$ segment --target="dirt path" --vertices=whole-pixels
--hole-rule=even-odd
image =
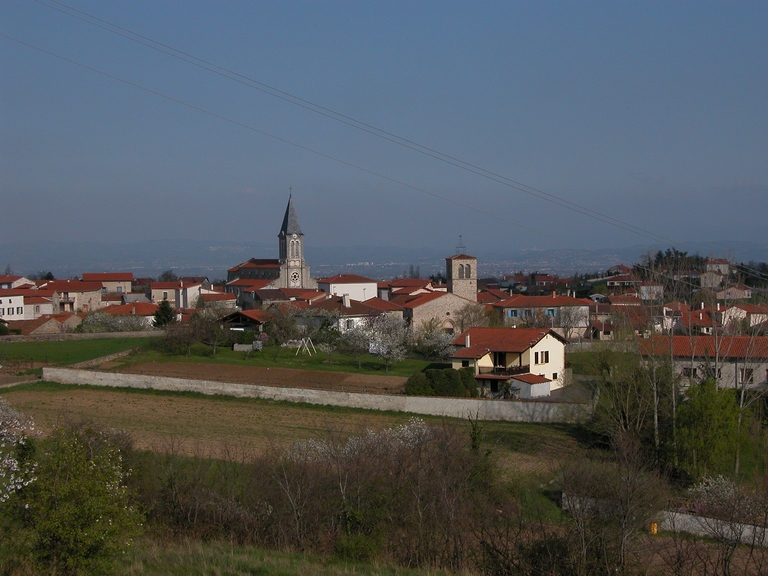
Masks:
[[[324,372],[282,368],[273,368],[216,364],[148,362],[134,365],[121,369],[120,372],[135,374],[250,384],[281,387],[289,387],[378,394],[401,394],[403,386],[407,379],[402,377],[333,372]]]

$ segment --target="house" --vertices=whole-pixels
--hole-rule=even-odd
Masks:
[[[491,304],[501,322],[508,326],[517,326],[558,328],[567,339],[576,336],[584,336],[588,333],[590,325],[589,307],[594,304],[591,300],[574,298],[569,296],[559,296],[554,292],[549,296],[537,296],[519,295]]]
[[[273,319],[273,316],[266,311],[258,310],[243,310],[235,311],[222,318],[222,323],[228,328],[233,331],[240,332],[262,332],[265,324]]]
[[[152,303],[158,304],[163,300],[167,300],[173,308],[192,308],[196,307],[202,292],[202,284],[198,283],[190,284],[183,281],[175,282],[152,282],[150,286],[150,298]]]
[[[527,399],[549,396],[551,390],[561,388],[565,380],[565,339],[552,330],[533,328],[496,328],[472,327],[462,332],[452,343],[457,348],[451,357],[453,369],[472,367],[482,396],[499,397],[516,397]]]
[[[686,336],[679,335],[674,337],[660,336],[639,340],[639,351],[645,357],[672,358],[675,370],[689,384],[707,377],[715,378],[719,386],[725,388],[735,388],[764,386],[768,384],[768,336],[714,336],[708,335]]]
[[[0,289],[13,289],[20,288],[23,286],[33,286],[34,282],[26,277],[13,275],[0,275]]]
[[[639,293],[640,297],[643,301],[650,300],[659,300],[663,298],[664,290],[663,285],[655,282],[645,281],[639,285]]]
[[[723,326],[733,325],[739,323],[744,323],[749,329],[768,321],[768,306],[739,303],[729,307],[717,304],[716,308],[719,313],[719,320]]]
[[[25,295],[24,301],[25,311],[25,318],[31,319],[35,319],[43,315],[50,315],[54,314],[54,309],[53,298],[40,295],[38,295],[32,290],[31,294]]]
[[[203,290],[200,296],[201,302],[205,307],[216,307],[224,309],[234,310],[237,306],[237,300],[235,295],[231,293],[222,293]]]
[[[317,285],[318,289],[335,296],[342,296],[347,295],[352,300],[363,302],[369,298],[373,298],[377,296],[377,283],[375,280],[354,274],[339,274],[328,278],[317,279]]]
[[[154,327],[155,315],[158,310],[159,306],[153,303],[145,303],[140,302],[136,303],[131,303],[120,305],[110,306],[102,310],[103,313],[119,316],[128,315],[141,317],[148,329]]]
[[[706,272],[716,272],[722,275],[727,276],[730,271],[730,264],[727,259],[717,258],[713,258],[709,257],[704,260],[704,263]]]
[[[78,280],[53,280],[40,283],[37,290],[48,290],[53,292],[54,313],[95,311],[101,308],[101,300],[102,284],[98,282],[89,282]]]
[[[615,276],[607,278],[606,285],[609,290],[614,293],[619,293],[628,289],[636,290],[642,281],[638,278],[630,274],[622,274],[624,275]]]
[[[74,330],[83,320],[77,315],[70,313],[61,314],[43,315],[34,319],[9,321],[7,324],[10,329],[26,336],[33,335],[60,334]]]
[[[0,319],[7,321],[22,320],[29,320],[33,319],[33,315],[28,316],[25,307],[25,298],[34,294],[28,290],[6,289],[0,289]]]
[[[342,334],[359,326],[368,320],[377,316],[381,313],[378,308],[372,307],[363,302],[353,300],[346,294],[342,296],[331,296],[323,300],[302,303],[299,307],[300,312],[295,318],[298,326],[305,328],[322,326],[324,322],[330,322],[332,327]]]
[[[418,328],[434,319],[438,321],[441,329],[451,334],[460,330],[460,311],[467,306],[476,303],[470,300],[449,292],[430,292],[423,294],[419,294],[415,296],[397,296],[390,301],[403,308],[403,318],[411,328]]]
[[[448,288],[439,289],[435,283],[428,279],[404,278],[390,281],[377,282],[377,290],[379,299],[390,300],[396,296],[413,296],[438,291],[446,292]]]
[[[726,287],[716,293],[717,300],[744,300],[752,298],[752,290],[750,287],[743,285]]]
[[[102,286],[102,291],[104,294],[119,293],[130,293],[132,289],[133,273],[123,272],[104,272],[102,273],[82,273],[82,280],[86,282],[99,282]]]

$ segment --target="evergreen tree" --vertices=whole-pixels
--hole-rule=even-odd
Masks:
[[[154,316],[154,325],[159,328],[165,327],[167,325],[175,322],[175,314],[168,300],[163,299],[159,305],[159,307]]]

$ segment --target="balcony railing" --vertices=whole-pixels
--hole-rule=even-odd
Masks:
[[[530,365],[521,365],[523,366],[501,367],[479,367],[479,375],[487,375],[512,376],[530,372]]]

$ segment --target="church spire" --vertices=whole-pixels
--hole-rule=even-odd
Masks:
[[[285,237],[294,234],[302,235],[302,233],[294,207],[292,201],[292,196],[289,195],[289,199],[283,221],[279,234],[280,237]]]

